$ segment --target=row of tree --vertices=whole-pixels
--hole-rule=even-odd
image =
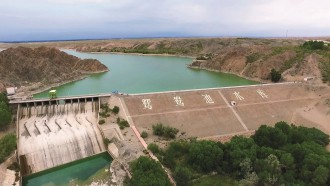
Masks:
[[[9,124],[10,124],[12,116],[11,115],[11,111],[9,105],[9,101],[5,93],[0,93],[0,130],[2,130]]]
[[[208,141],[201,141],[193,139],[187,140],[172,141],[166,149],[162,149],[154,144],[149,144],[149,149],[154,152],[165,166],[171,169],[174,177],[178,185],[190,185],[192,181],[200,176],[214,172],[220,175],[229,176],[237,180],[244,185],[312,185],[330,185],[330,175],[329,171],[330,165],[330,154],[324,147],[329,144],[329,136],[318,129],[299,126],[289,125],[285,122],[279,122],[273,127],[262,125],[251,138],[247,138],[240,136],[236,136],[229,142],[223,144],[218,142]]]

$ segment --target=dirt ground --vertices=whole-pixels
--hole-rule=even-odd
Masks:
[[[298,125],[319,128],[330,135],[330,94],[329,87],[316,87],[312,85],[300,83],[285,83],[283,84],[277,84],[236,87],[190,91],[185,91],[130,95],[121,97],[121,99],[127,110],[125,112],[131,123],[136,126],[140,133],[146,130],[150,135],[152,132],[152,125],[158,123],[162,123],[179,129],[180,137],[196,137],[203,138],[243,133],[256,130],[261,124],[272,125],[279,121],[284,121]],[[235,101],[235,106],[230,105]]]

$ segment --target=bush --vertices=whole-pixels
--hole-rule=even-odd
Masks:
[[[172,185],[169,180],[166,173],[164,171],[159,163],[145,156],[142,156],[137,159],[132,162],[131,162],[130,166],[132,171],[132,178],[129,180],[125,180],[125,184],[132,186],[168,186]]]
[[[129,125],[128,121],[124,120],[123,120],[118,123],[118,124],[120,128],[120,129],[124,129],[125,127],[129,127]]]
[[[246,57],[246,63],[252,63],[256,61],[260,58],[260,55],[257,53],[253,53],[247,56]]]
[[[103,123],[104,125],[105,121],[106,120],[102,119],[101,120],[100,119],[98,123],[102,125]]]
[[[156,154],[160,153],[162,151],[157,144],[153,143],[150,143],[147,148],[153,153]]]
[[[103,103],[105,104],[101,104],[100,107],[105,113],[111,112],[110,111],[110,109],[108,103]]]
[[[107,147],[110,142],[111,141],[107,138],[104,138],[103,141],[105,146]]]
[[[6,160],[6,159],[16,148],[16,138],[15,134],[8,134],[6,135],[0,139],[0,163],[1,163]]]
[[[7,97],[4,93],[0,93],[0,129],[2,129],[6,127],[6,126],[10,124],[12,116],[11,113],[9,106],[9,101]]]
[[[320,50],[324,49],[324,42],[322,41],[306,41],[302,46],[303,48],[311,50]]]
[[[119,107],[118,106],[114,106],[112,110],[112,111],[114,114],[118,114],[119,112]]]
[[[162,136],[162,137],[174,139],[176,136],[176,135],[179,131],[178,129],[167,126],[162,125],[164,124],[159,123],[157,124],[152,126],[153,130],[153,134],[158,136]]]
[[[178,166],[177,168],[176,166],[175,172],[174,170],[173,176],[178,186],[186,186],[190,185],[189,182],[192,176],[192,175],[191,171],[187,168],[186,167]]]
[[[270,74],[271,78],[271,81],[274,82],[279,82],[279,81],[282,77],[280,72],[275,70],[276,69],[272,69]]]
[[[147,138],[148,137],[148,133],[145,131],[144,130],[141,134],[142,139],[143,138]]]

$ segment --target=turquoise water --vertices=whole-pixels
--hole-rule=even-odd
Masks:
[[[84,181],[88,179],[101,169],[108,168],[112,160],[108,153],[103,153],[91,157],[80,160],[61,166],[37,173],[29,176],[23,177],[23,186],[63,186],[68,185],[71,181],[76,180],[74,181],[80,182]]]
[[[63,50],[66,52],[81,58],[90,58],[97,59],[107,66],[111,70],[104,73],[92,75],[85,79],[60,86],[56,88],[58,96],[78,95],[100,93],[109,93],[116,90],[125,93],[140,93],[177,90],[220,87],[244,85],[257,84],[255,82],[229,74],[192,69],[185,67],[192,62],[191,58],[167,56],[147,56],[139,55],[119,54],[97,53],[82,53],[71,50]],[[48,91],[35,95],[34,97],[48,97]]]

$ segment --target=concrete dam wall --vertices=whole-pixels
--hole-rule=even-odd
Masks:
[[[98,105],[98,100],[84,100],[80,101],[64,100],[56,100],[58,101],[22,104],[18,108],[18,114],[19,118],[18,125],[18,152],[22,174],[26,175],[34,173],[57,166],[100,153],[105,151],[102,137],[97,125]]]

